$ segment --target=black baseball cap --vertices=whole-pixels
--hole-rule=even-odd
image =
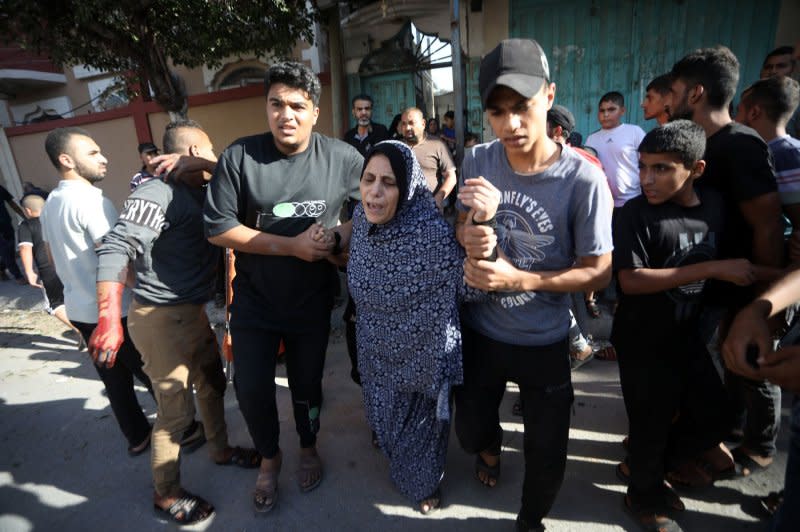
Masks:
[[[158,149],[154,143],[150,142],[143,142],[145,143],[140,143],[138,146],[138,152],[140,153],[158,152]]]
[[[548,61],[542,48],[535,40],[527,39],[508,39],[503,41],[481,60],[479,79],[479,89],[483,108],[486,109],[488,99],[493,89],[499,85],[504,85],[514,90],[526,98],[530,98],[541,89],[543,83],[550,79]]]
[[[576,124],[573,114],[565,107],[560,105],[553,105],[547,113],[547,121],[555,125],[561,126],[567,134],[567,136],[575,130]]]

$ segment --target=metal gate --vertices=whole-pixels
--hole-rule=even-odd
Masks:
[[[739,91],[757,79],[764,56],[773,46],[780,4],[779,0],[696,0],[646,1],[624,0],[582,0],[557,2],[549,0],[510,0],[510,36],[534,38],[542,45],[548,57],[552,77],[557,87],[556,102],[568,107],[575,115],[578,130],[585,136],[599,128],[596,116],[598,100],[606,91],[617,90],[626,97],[626,122],[639,124],[646,130],[652,128],[655,122],[645,123],[640,106],[646,86],[654,77],[667,72],[676,61],[692,49],[722,44],[731,48],[741,63]]]

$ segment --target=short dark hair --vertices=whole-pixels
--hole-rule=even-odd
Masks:
[[[264,84],[265,86],[265,95],[268,95],[271,85],[275,83],[281,83],[295,89],[299,89],[305,91],[312,102],[314,106],[318,106],[321,93],[321,84],[319,79],[309,67],[302,63],[291,61],[284,61],[271,66],[265,74]]]
[[[714,109],[721,109],[727,107],[732,100],[739,80],[739,61],[729,48],[720,45],[715,47],[695,50],[684,57],[673,65],[671,72],[672,79],[682,79],[689,85],[702,85],[707,95],[708,102]]]
[[[599,105],[605,102],[610,102],[619,105],[620,107],[624,107],[624,96],[620,92],[616,91],[608,92],[601,97],[597,105]]]
[[[355,102],[358,100],[364,100],[369,101],[372,106],[375,103],[370,95],[364,93],[360,93],[353,97],[351,103],[351,107],[355,107]]]
[[[657,127],[646,134],[638,148],[639,153],[664,153],[673,154],[678,157],[686,168],[690,168],[703,157],[706,145],[706,138],[704,129],[693,121],[683,119],[679,119]]]
[[[204,131],[201,125],[196,121],[188,119],[182,119],[169,123],[166,127],[162,141],[162,145],[165,153],[170,154],[181,152],[180,137],[179,129],[187,128],[197,129],[203,131]]]
[[[670,74],[666,73],[656,77],[646,86],[646,91],[650,91],[652,90],[658,93],[662,96],[669,94],[671,89],[672,78]]]
[[[465,133],[464,138],[464,142],[466,143],[470,141],[480,142],[480,140],[477,134],[469,131]]]
[[[445,118],[454,119],[455,114],[453,110],[448,110],[444,115]]]
[[[52,130],[47,136],[45,142],[45,150],[51,162],[57,169],[61,170],[61,165],[58,159],[61,154],[68,153],[67,146],[73,136],[83,136],[91,138],[89,132],[81,128],[75,127],[63,127]]]
[[[769,120],[777,124],[787,122],[798,106],[800,99],[800,86],[798,82],[787,76],[778,76],[758,80],[745,90],[742,96],[742,102],[747,108],[757,104],[763,109]]]
[[[771,51],[766,55],[762,64],[762,69],[766,64],[767,60],[771,57],[783,55],[789,55],[792,57],[792,61],[794,64],[794,52],[795,50],[793,46],[781,46],[776,48]]]

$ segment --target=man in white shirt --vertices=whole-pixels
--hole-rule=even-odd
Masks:
[[[607,177],[614,201],[614,208],[622,207],[626,201],[640,195],[638,160],[638,154],[637,149],[645,134],[639,126],[620,123],[625,111],[624,98],[621,93],[613,91],[601,96],[598,108],[598,118],[602,129],[591,134],[586,141],[586,145],[594,149],[597,153]]]
[[[101,190],[93,185],[103,179],[106,173],[107,161],[95,141],[82,129],[71,127],[54,129],[48,135],[44,145],[48,155],[61,177],[58,187],[50,194],[41,214],[43,238],[48,244],[55,268],[64,286],[64,297],[67,315],[87,342],[99,320],[103,320],[103,311],[98,312],[95,285],[97,262],[95,248],[117,219],[117,212],[109,199],[103,197]],[[125,341],[118,353],[99,353],[94,365],[105,386],[113,412],[125,437],[129,441],[128,451],[131,456],[141,454],[149,447],[151,427],[140,406],[134,388],[134,376],[152,392],[150,380],[142,370],[142,360],[129,337],[125,326]],[[126,290],[123,299],[123,308],[127,309],[131,294]]]

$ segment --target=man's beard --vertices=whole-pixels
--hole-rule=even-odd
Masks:
[[[93,170],[76,161],[75,169],[76,173],[93,184],[103,180],[105,176],[105,173],[98,173],[101,171],[99,169]]]
[[[357,121],[358,126],[365,127],[369,126],[371,122],[371,118],[359,118]]]
[[[676,107],[670,106],[667,108],[669,117],[669,121],[679,120],[680,119],[693,120],[693,111],[685,100],[679,102],[679,106]]]
[[[416,135],[409,135],[411,136],[406,136],[405,139],[408,143],[413,144],[418,144],[419,142],[419,137]]]

